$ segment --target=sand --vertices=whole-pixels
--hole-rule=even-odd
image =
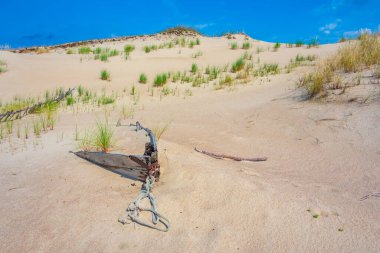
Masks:
[[[82,160],[69,152],[78,149],[78,143],[74,140],[76,125],[81,133],[105,113],[100,109],[61,109],[56,127],[39,138],[32,136],[25,142],[14,136],[10,142],[4,140],[0,146],[0,252],[288,252],[380,252],[380,198],[373,197],[360,201],[363,196],[380,190],[380,119],[379,100],[364,104],[354,103],[324,103],[304,101],[294,83],[305,68],[299,68],[291,73],[255,79],[236,88],[215,91],[210,87],[192,88],[183,84],[170,84],[169,87],[190,88],[193,96],[148,96],[148,84],[144,85],[137,82],[140,73],[145,72],[151,80],[155,74],[164,71],[190,70],[191,63],[196,62],[201,67],[230,63],[245,51],[228,49],[229,40],[225,38],[201,38],[201,45],[191,49],[162,49],[145,55],[140,46],[167,39],[148,38],[145,42],[142,38],[127,42],[108,43],[112,47],[122,48],[125,43],[135,43],[136,49],[127,61],[120,56],[105,63],[76,55],[68,55],[59,50],[41,55],[0,52],[0,58],[6,60],[9,71],[0,75],[1,100],[6,101],[15,96],[41,96],[45,90],[61,86],[67,88],[82,85],[93,90],[128,91],[134,83],[141,95],[133,118],[124,122],[140,121],[147,127],[170,122],[170,126],[159,141],[160,158],[164,172],[160,181],[154,189],[159,211],[171,221],[172,226],[169,232],[165,233],[132,224],[122,225],[117,220],[139,191],[141,184]],[[278,52],[267,51],[257,54],[252,50],[254,60],[285,65],[298,54],[315,54],[323,58],[337,51],[340,44],[332,44],[310,49],[281,47]],[[249,157],[266,156],[268,161],[255,163],[213,159],[194,151],[194,146],[209,151]],[[126,143],[133,140],[133,132],[118,128],[115,133],[118,138],[118,149],[131,150]],[[132,101],[127,93],[110,110],[110,122],[115,123],[120,116],[120,107]],[[99,74],[100,69],[108,69],[111,74],[111,82],[100,81]],[[252,45],[266,48],[272,44],[255,40]],[[196,60],[190,56],[199,50],[204,54]],[[244,41],[244,36],[238,36],[238,42]]]

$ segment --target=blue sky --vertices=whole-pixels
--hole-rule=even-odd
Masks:
[[[264,0],[254,1],[241,0],[237,1],[202,1],[198,0],[186,1],[167,0],[145,1],[133,0],[87,1],[59,0],[11,1],[1,0],[0,9],[0,14],[2,26],[0,33],[0,45],[9,45],[14,48],[25,46],[54,44],[80,40],[137,34],[154,33],[169,27],[180,25],[191,26],[208,35],[218,35],[227,31],[242,31],[257,39],[268,41],[291,42],[298,40],[307,41],[317,37],[320,43],[335,42],[343,36],[357,36],[359,29],[368,29],[378,32],[380,23],[380,0],[328,0],[304,1],[298,0],[292,1],[276,0],[268,1]]]

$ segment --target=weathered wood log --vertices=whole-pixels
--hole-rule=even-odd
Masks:
[[[229,155],[223,154],[219,154],[206,151],[202,150],[200,150],[195,147],[194,149],[195,151],[206,155],[217,159],[230,159],[236,161],[252,161],[250,162],[266,161],[267,159],[267,157],[266,157],[246,158]]]

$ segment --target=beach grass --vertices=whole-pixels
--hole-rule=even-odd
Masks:
[[[230,45],[230,49],[234,50],[238,49],[238,43],[236,42],[231,42]]]
[[[242,49],[245,49],[246,50],[251,48],[251,43],[249,42],[244,42],[242,45]]]
[[[139,83],[144,84],[146,84],[148,79],[147,78],[147,77],[145,73],[141,73],[139,77]]]
[[[158,142],[160,140],[163,135],[168,129],[171,123],[170,122],[166,122],[168,123],[156,125],[152,127],[152,131],[154,135]]]
[[[113,145],[113,137],[114,129],[109,125],[108,120],[106,120],[102,122],[98,121],[94,132],[94,145],[97,149],[102,151],[103,152],[107,153],[109,150]]]
[[[92,52],[90,47],[86,46],[78,48],[78,53],[81,54],[90,54]]]
[[[100,75],[100,79],[102,80],[109,81],[110,79],[110,73],[106,70],[101,70]]]
[[[195,74],[198,70],[198,65],[195,63],[193,63],[191,67],[191,73]]]
[[[245,65],[245,61],[243,57],[241,57],[235,61],[232,65],[231,68],[231,72],[235,73],[243,69]]]
[[[160,87],[164,85],[165,84],[166,84],[168,77],[167,73],[164,73],[156,75],[155,79],[154,80],[154,85],[152,86],[156,87]]]
[[[302,76],[298,82],[298,86],[306,88],[307,93],[309,98],[312,98],[330,88],[335,89],[340,86],[340,79],[336,77],[342,73],[356,73],[372,67],[377,68],[380,64],[380,42],[376,35],[368,34],[363,34],[355,41],[351,41],[347,44],[343,45],[336,54],[318,63],[317,67],[313,71]],[[360,84],[360,79],[357,83]]]

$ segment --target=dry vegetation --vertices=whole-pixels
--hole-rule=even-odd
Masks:
[[[306,74],[299,79],[298,86],[306,88],[309,99],[310,98],[322,96],[326,94],[326,90],[331,89],[343,89],[360,83],[360,80],[354,80],[354,78],[350,81],[343,83],[342,79],[350,73],[358,73],[373,68],[375,74],[377,69],[379,69],[380,59],[380,42],[376,35],[367,34],[363,34],[355,41],[346,42],[334,56],[320,61],[312,72]]]

